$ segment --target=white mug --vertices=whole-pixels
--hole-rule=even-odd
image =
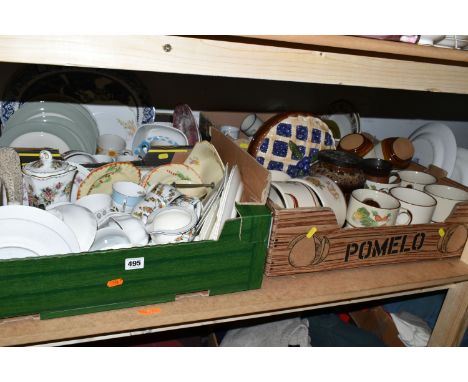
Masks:
[[[243,121],[241,124],[241,130],[248,136],[253,136],[260,128],[263,124],[264,122],[255,114],[249,114]]]
[[[397,219],[396,225],[415,224],[425,224],[430,223],[432,217],[437,204],[436,199],[430,195],[422,191],[413,188],[399,187],[390,189],[390,194],[399,200],[401,204],[401,210],[410,213],[410,221],[408,222]]]
[[[437,178],[427,173],[422,172],[418,171],[408,170],[404,170],[397,172],[401,180],[401,187],[413,188],[422,191],[426,185],[433,184],[437,182]]]
[[[457,203],[464,202],[468,201],[468,192],[458,188],[439,184],[432,184],[424,187],[424,192],[425,192],[432,196],[437,200],[437,204],[432,217],[432,222],[444,222],[450,214]]]
[[[351,192],[346,217],[347,226],[356,227],[377,227],[394,225],[401,214],[405,214],[409,222],[409,215],[404,211],[400,213],[400,202],[394,197],[382,191],[366,189],[356,189]],[[402,215],[400,219],[406,219]]]

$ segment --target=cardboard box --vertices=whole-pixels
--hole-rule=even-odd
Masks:
[[[220,133],[214,132],[211,140],[224,162],[239,165],[245,186],[241,201],[236,207],[241,217],[226,221],[219,240],[164,245],[63,255],[45,256],[21,259],[0,260],[0,317],[12,317],[39,313],[42,319],[172,301],[181,295],[198,292],[212,295],[261,288],[272,213],[265,206],[270,175],[249,155]],[[125,271],[126,259],[144,258],[144,268]],[[186,158],[182,155],[174,155],[174,161],[182,161]]]

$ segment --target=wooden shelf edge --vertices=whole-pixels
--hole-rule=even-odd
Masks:
[[[451,61],[455,64],[468,63],[468,51],[407,43],[352,36],[336,35],[243,35],[242,37],[265,40],[317,46],[376,53],[376,52],[391,55],[445,61]]]
[[[393,58],[371,57],[347,53],[325,52],[318,49],[293,48],[192,37],[166,36],[0,36],[0,61],[7,62],[44,64],[147,71],[206,76],[214,76],[336,85],[366,87],[460,94],[468,94],[468,67],[435,63],[420,62]]]
[[[45,320],[40,320],[36,317],[13,318],[0,321],[0,346],[55,342],[79,338],[90,338],[114,334],[140,331],[140,333],[203,325],[209,323],[225,322],[263,316],[270,316],[288,312],[309,310],[327,306],[341,305],[393,296],[416,294],[431,290],[449,289],[453,284],[468,281],[468,265],[458,259],[449,259],[359,268],[351,270],[327,271],[293,276],[265,277],[261,289],[215,296],[189,298],[167,303],[154,305],[158,314],[144,315],[138,313],[139,308],[129,308],[75,316]]]

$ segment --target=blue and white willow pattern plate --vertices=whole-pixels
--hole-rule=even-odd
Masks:
[[[32,100],[45,100],[65,98],[71,98],[82,104],[118,102],[134,109],[138,125],[153,122],[155,115],[155,108],[149,105],[149,96],[147,91],[137,78],[131,73],[112,70],[60,67],[44,65],[32,65],[17,73],[6,88],[0,102],[0,118],[3,126],[7,121],[25,102]]]
[[[269,170],[274,170],[287,172],[293,168],[300,159],[294,154],[289,145],[290,140],[296,145],[303,156],[313,156],[321,150],[328,149],[335,149],[335,144],[332,133],[324,122],[317,118],[298,115],[300,116],[291,116],[286,118],[272,127],[264,137],[255,155],[257,162]]]

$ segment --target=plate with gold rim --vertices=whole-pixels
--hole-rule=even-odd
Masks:
[[[140,184],[148,191],[156,185],[160,183],[165,184],[170,184],[174,183],[179,184],[194,184],[192,185],[202,184],[203,182],[199,174],[192,168],[184,164],[179,164],[174,163],[170,164],[159,166],[148,173],[142,180]],[[206,187],[194,187],[192,188],[179,188],[180,192],[188,196],[192,196],[200,198],[204,196],[208,191]]]
[[[117,181],[127,181],[139,184],[140,180],[140,169],[128,162],[118,162],[116,163],[110,163],[92,170],[88,175],[81,183],[78,189],[77,195],[77,199],[92,194],[99,193],[112,194],[112,184]]]

